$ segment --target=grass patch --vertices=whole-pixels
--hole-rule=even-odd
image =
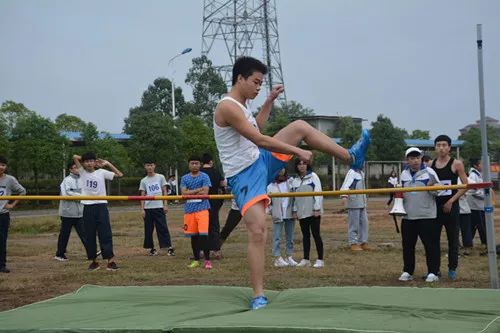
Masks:
[[[10,225],[9,233],[14,234],[34,235],[38,235],[48,233],[59,233],[60,223],[58,217],[53,217],[47,217],[25,218],[12,220],[11,227]]]

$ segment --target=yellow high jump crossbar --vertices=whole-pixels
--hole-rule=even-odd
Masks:
[[[295,197],[322,196],[326,197],[331,196],[362,194],[373,194],[403,192],[439,191],[444,190],[472,189],[491,188],[493,185],[490,181],[483,183],[466,184],[454,185],[441,185],[417,187],[407,187],[385,188],[373,189],[351,190],[322,191],[314,192],[299,192],[277,193],[269,193],[269,197]],[[98,200],[119,201],[160,200],[178,200],[201,199],[233,199],[233,194],[222,194],[220,195],[181,195],[159,196],[70,196],[46,195],[2,196],[0,200],[21,200],[25,201],[34,200],[46,201],[73,200]]]

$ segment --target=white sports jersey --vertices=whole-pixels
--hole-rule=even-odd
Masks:
[[[106,196],[106,187],[105,180],[112,180],[114,177],[114,173],[110,171],[103,169],[98,169],[93,172],[88,172],[84,169],[80,167],[80,177],[82,184],[82,196]],[[82,200],[81,203],[85,205],[99,204],[103,203],[107,203],[107,200]]]
[[[215,119],[213,123],[214,129],[214,134],[217,147],[219,152],[219,156],[223,167],[224,173],[226,177],[231,177],[237,174],[255,162],[258,158],[260,154],[258,147],[251,141],[244,137],[230,126],[224,127],[217,126]],[[247,120],[258,130],[259,130],[257,123],[250,110],[233,98],[226,96],[219,103],[225,100],[228,100],[238,105],[242,110]]]
[[[140,183],[139,190],[144,191],[147,196],[159,196],[163,195],[163,187],[167,185],[166,179],[165,179],[164,175],[155,173],[155,176],[147,176],[142,179]],[[152,201],[144,200],[144,209],[162,208],[164,207],[163,200],[150,200]]]

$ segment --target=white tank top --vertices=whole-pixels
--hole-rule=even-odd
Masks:
[[[221,127],[216,124],[214,116],[213,126],[215,139],[223,169],[226,177],[231,177],[237,174],[252,164],[258,159],[260,152],[258,148],[254,143],[247,139],[231,127],[232,126]],[[228,96],[226,96],[219,101],[219,103],[225,100],[231,101],[239,106],[242,110],[247,120],[258,130],[259,130],[256,120],[249,109],[248,109],[236,100]]]

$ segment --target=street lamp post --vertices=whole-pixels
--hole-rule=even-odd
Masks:
[[[173,77],[174,71],[172,71],[171,80],[171,89],[172,111],[172,118],[175,122],[176,115],[175,98],[175,90],[174,79]],[[188,53],[192,51],[192,48],[185,48],[182,52],[176,55],[170,59],[168,63],[168,67],[170,67],[175,59],[180,56]],[[175,173],[175,178],[176,194],[179,194],[179,186],[178,169],[176,164]]]

